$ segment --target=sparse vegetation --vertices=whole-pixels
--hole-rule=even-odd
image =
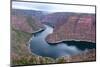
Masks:
[[[11,40],[12,40],[11,45],[12,43],[11,48],[12,48],[11,51],[12,49],[11,55],[12,61],[11,59],[12,65],[18,65],[31,64],[43,64],[50,63],[54,63],[54,60],[47,57],[43,57],[32,55],[28,48],[28,46],[26,46],[27,42],[28,42],[32,35],[32,34],[20,31],[16,30],[13,29],[11,32],[12,37]]]
[[[30,51],[28,46],[27,45],[29,40],[32,36],[32,33],[25,31],[24,31],[20,29],[15,29],[17,28],[12,26],[14,25],[11,25],[11,29],[12,27],[11,32],[11,61],[12,65],[19,65],[34,64],[43,64],[50,63],[54,63],[54,60],[50,58],[46,57],[44,57],[33,55],[32,54]],[[34,31],[35,31],[39,30],[42,26],[41,27],[37,26],[35,19],[33,22],[32,19],[33,18],[28,17],[27,20],[27,22],[31,23],[29,24],[31,28],[32,27]]]
[[[30,26],[35,30],[38,30],[39,28],[36,23],[37,22],[38,22],[35,18],[33,21],[32,16],[27,16],[27,21]],[[36,28],[36,26],[37,26],[37,27]]]
[[[27,65],[32,64],[44,64],[59,63],[71,62],[84,61],[89,61],[96,60],[95,51],[95,49],[91,49],[91,50],[85,53],[83,53],[73,56],[60,57],[55,59],[48,57],[42,57],[37,55],[33,55],[30,51],[30,50],[27,44],[28,44],[29,39],[32,37],[32,33],[44,27],[43,26],[43,25],[34,18],[35,17],[29,16],[23,16],[19,15],[19,16],[16,15],[11,17],[14,18],[11,20],[13,20],[12,22],[14,23],[11,23],[11,61],[12,65],[25,65],[29,64]],[[67,33],[67,32],[65,32],[67,28],[69,31],[68,32],[73,28],[73,25],[72,28],[69,29],[66,27],[67,23],[64,25],[64,24],[60,27],[59,28],[57,27],[56,26],[53,34],[55,35],[50,34],[53,36],[50,36],[49,40],[51,41],[60,40],[64,39],[62,38],[66,39],[67,38],[66,36],[69,36],[69,38],[73,36],[71,34],[70,36],[64,33]],[[59,21],[57,17],[57,23],[58,21],[61,22],[63,21]],[[55,21],[56,14],[55,17],[53,18]],[[93,30],[94,34],[95,33],[94,31],[96,30]],[[72,29],[71,32],[73,32]],[[92,37],[95,38],[95,37],[96,36]],[[71,25],[70,22],[69,24]],[[60,23],[59,26],[61,25]],[[61,33],[62,31],[63,33]],[[66,18],[65,19],[66,21]],[[53,39],[54,37],[54,40]]]

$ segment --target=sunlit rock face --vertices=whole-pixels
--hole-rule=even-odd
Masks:
[[[78,41],[83,41],[94,42],[95,44],[95,39],[96,35],[95,37],[96,30],[94,29],[96,28],[95,25],[96,27],[95,15],[89,14],[75,14],[77,15],[73,14],[75,15],[68,15],[70,16],[66,17],[66,21],[62,21],[63,24],[60,24],[59,26],[59,22],[55,23],[58,24],[54,26],[54,29],[52,34],[48,35],[49,36],[45,39],[49,42],[47,43],[55,43],[65,41],[73,41],[71,40]]]
[[[18,30],[29,33],[32,33],[38,30],[44,26],[33,16],[29,16],[19,15],[12,15],[11,18],[11,22],[12,20],[11,24],[13,29]]]

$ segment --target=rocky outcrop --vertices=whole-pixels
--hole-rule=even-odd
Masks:
[[[11,61],[12,65],[11,63],[12,67],[13,65],[17,65],[32,64],[47,63],[52,61],[53,62],[52,60],[48,59],[48,62],[46,58],[39,58],[39,61],[38,58],[40,56],[35,57],[37,56],[32,55],[30,51],[28,46],[27,45],[27,44],[29,40],[32,36],[32,32],[33,33],[39,30],[43,29],[44,26],[37,20],[36,19],[35,17],[31,16],[17,15],[12,15],[11,18],[11,59],[12,57]]]
[[[60,12],[55,12],[57,13],[52,13],[47,15],[43,18],[42,23],[49,25],[53,27],[63,25],[61,24],[65,23],[66,19],[67,21],[68,16],[69,16],[73,13]]]
[[[55,43],[65,41],[73,41],[71,40],[78,41],[86,41],[95,43],[96,33],[96,29],[95,25],[96,27],[95,15],[85,15],[83,14],[81,15],[82,14],[78,15],[69,16],[66,21],[62,22],[63,24],[61,26],[57,26],[57,24],[54,28],[54,30],[52,34],[48,35],[48,37],[46,39],[48,43]]]
[[[32,33],[42,28],[43,28],[43,26],[34,16],[30,16],[18,15],[12,15],[11,18],[11,22],[12,20],[11,24],[12,28],[16,30],[23,31],[23,32]]]

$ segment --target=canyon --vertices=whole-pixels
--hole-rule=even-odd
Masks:
[[[76,13],[66,12],[46,13],[41,11],[29,10],[12,9],[11,20],[11,56],[12,60],[11,61],[13,65],[17,65],[32,64],[43,64],[58,63],[71,62],[88,61],[92,61],[96,60],[96,39],[96,23],[95,14]],[[75,43],[75,42],[79,42],[78,43],[76,46]],[[84,49],[84,50],[80,48],[79,47],[85,48]],[[69,44],[70,41],[71,43],[71,45],[67,45]],[[92,45],[88,45],[89,42]],[[67,55],[69,52],[70,56]],[[82,42],[85,42],[83,45]],[[76,51],[76,53],[74,52],[72,51]],[[74,42],[72,41],[76,41]],[[48,29],[49,28],[51,29]],[[89,50],[86,50],[87,49]],[[62,53],[64,54],[61,54]]]

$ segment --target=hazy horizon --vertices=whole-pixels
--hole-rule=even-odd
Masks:
[[[40,3],[26,2],[19,2],[13,1],[12,4],[12,9],[18,9],[31,10],[43,11],[48,12],[69,12],[82,13],[95,13],[95,7],[91,6],[86,6],[74,5],[70,5],[58,4],[54,4]]]

